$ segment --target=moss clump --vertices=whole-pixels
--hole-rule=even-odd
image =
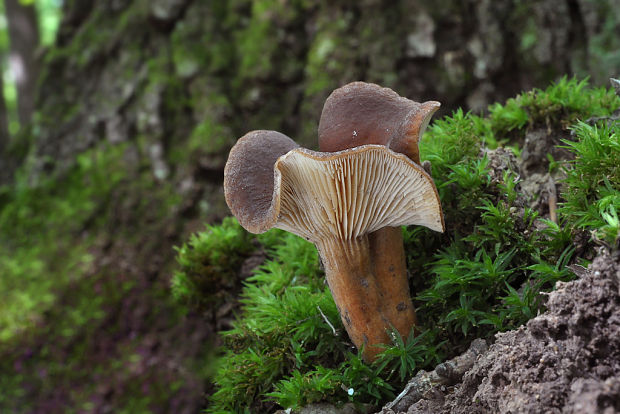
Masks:
[[[593,116],[607,116],[620,106],[620,98],[612,89],[602,88],[588,88],[587,79],[579,80],[575,78],[569,78],[565,76],[544,90],[535,89],[508,100],[505,104],[495,104],[489,107],[490,114],[489,119],[492,130],[498,139],[502,139],[511,131],[516,130],[525,131],[525,127],[542,126],[551,129],[567,129],[579,119],[585,120]]]
[[[395,334],[375,364],[363,364],[348,341],[330,294],[323,281],[315,247],[298,237],[275,230],[254,238],[267,253],[268,259],[246,282],[242,294],[242,310],[230,331],[222,332],[226,344],[221,351],[215,381],[218,390],[210,397],[208,412],[272,412],[279,407],[296,409],[305,404],[320,401],[382,404],[419,369],[430,366],[464,349],[476,337],[492,337],[496,332],[514,328],[535,315],[543,305],[543,292],[552,289],[555,282],[573,277],[566,265],[580,260],[572,236],[578,228],[596,232],[599,238],[617,242],[619,200],[618,169],[618,138],[613,128],[577,124],[574,141],[564,143],[577,157],[572,161],[557,160],[557,164],[566,169],[558,224],[542,217],[542,212],[531,209],[526,195],[521,192],[517,158],[509,149],[495,148],[508,130],[523,136],[528,128],[537,128],[541,122],[562,129],[577,118],[608,114],[620,105],[620,100],[604,89],[589,89],[584,82],[564,79],[547,89],[526,93],[504,105],[493,105],[489,116],[481,117],[460,111],[431,125],[421,147],[422,158],[432,161],[433,176],[442,200],[447,230],[443,235],[418,227],[403,229],[422,335],[405,339]],[[210,263],[209,256],[196,255],[192,261]],[[237,228],[240,244],[247,245],[247,236]],[[206,238],[217,229],[217,225],[201,236]]]
[[[565,166],[565,172],[567,176],[562,192],[562,196],[565,200],[560,210],[566,220],[566,224],[571,226],[575,229],[593,231],[595,237],[606,242],[611,247],[617,246],[620,239],[620,224],[617,216],[620,211],[620,131],[617,123],[610,125],[593,126],[580,122],[573,129],[576,137],[575,141],[565,141],[566,147],[575,155],[575,159]]]
[[[255,249],[250,236],[237,222],[234,218],[228,217],[218,226],[208,226],[206,231],[200,232],[191,236],[189,241],[178,249],[177,259],[179,267],[172,279],[172,292],[176,299],[192,307],[207,309],[223,301],[222,295],[234,288],[238,283],[237,275],[244,258]]]

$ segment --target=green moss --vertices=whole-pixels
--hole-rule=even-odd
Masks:
[[[0,385],[4,391],[0,395],[0,407],[7,412],[23,413],[41,410],[40,406],[35,405],[38,401],[25,398],[33,390],[42,396],[52,396],[64,395],[66,399],[62,407],[63,412],[75,413],[93,406],[93,398],[101,394],[102,387],[116,388],[115,409],[119,412],[152,412],[153,407],[165,406],[175,391],[175,386],[170,379],[158,379],[157,368],[143,368],[147,365],[140,354],[144,350],[139,338],[133,341],[123,338],[124,327],[109,324],[109,308],[123,310],[123,301],[131,291],[137,289],[136,283],[121,276],[112,278],[103,274],[72,280],[68,294],[62,295],[62,306],[54,306],[46,313],[43,326],[39,326],[37,334],[28,333],[19,337],[19,342],[12,341],[1,343],[0,354],[3,358],[0,362]],[[99,344],[94,339],[103,328],[115,339],[105,339]],[[164,300],[159,300],[161,317],[174,309]],[[99,347],[105,348],[110,355],[93,357]],[[100,381],[85,381],[85,377],[91,378],[106,378],[105,385]],[[147,381],[135,381],[138,371]],[[145,393],[144,386],[148,382],[152,392]],[[41,342],[36,338],[41,334],[45,340]]]
[[[530,17],[526,18],[523,31],[521,37],[519,47],[522,53],[526,52],[532,49],[536,44],[539,37],[538,30],[534,17]]]
[[[172,279],[172,292],[176,299],[187,305],[206,309],[215,308],[214,303],[224,302],[222,296],[238,284],[237,275],[243,259],[255,249],[251,238],[233,218],[228,218],[219,226],[208,226],[207,230],[193,235],[188,242],[179,248],[177,259],[179,266]]]
[[[189,151],[200,151],[209,154],[215,155],[222,154],[227,147],[230,148],[233,144],[230,137],[232,136],[226,128],[226,127],[210,119],[205,119],[196,126],[192,132],[188,146]]]
[[[256,78],[266,78],[270,73],[272,69],[272,58],[279,44],[276,26],[271,20],[270,8],[278,5],[276,1],[263,1],[252,2],[252,10],[251,19],[248,25],[245,29],[238,33],[237,42],[239,50],[240,62],[239,73],[241,78],[249,79]]]
[[[229,9],[238,6],[250,5],[247,1],[236,2],[217,0],[210,3],[210,7],[206,8],[196,4],[190,5],[185,18],[177,23],[171,36],[172,54],[176,72],[181,78],[191,77],[198,72],[219,75],[232,70],[236,62],[236,47],[230,34],[232,28],[238,26],[239,22],[232,14]]]
[[[315,370],[307,371],[303,374],[298,370],[294,370],[290,378],[286,380],[282,380],[274,386],[275,390],[267,395],[277,401],[279,405],[294,409],[298,409],[308,404],[319,402],[329,399],[337,393],[341,391],[342,377],[332,370],[319,366]]]
[[[407,347],[402,341],[394,347],[390,347],[383,358],[374,366],[367,366],[355,355],[350,352],[350,345],[343,339],[344,331],[336,306],[322,279],[315,247],[301,238],[279,231],[271,231],[258,237],[273,258],[264,263],[248,281],[242,293],[243,315],[236,321],[232,330],[225,333],[227,349],[221,359],[214,379],[220,389],[210,398],[209,413],[243,412],[249,408],[253,412],[271,411],[274,402],[286,407],[297,407],[303,404],[328,399],[332,401],[377,402],[392,396],[393,387],[383,378],[390,377],[395,367],[400,368],[399,361],[404,360],[407,367],[403,371],[410,374],[415,368],[435,361],[428,346],[430,337],[421,336],[418,341],[410,341]]]
[[[468,162],[477,157],[484,142],[480,139],[485,135],[485,122],[480,118],[470,113],[464,113],[460,108],[449,117],[435,121],[420,144],[420,152],[422,160],[428,160],[433,164],[434,172],[443,176],[448,173],[451,167],[462,162]]]
[[[576,137],[575,141],[565,141],[566,147],[575,155],[575,159],[565,166],[566,179],[563,187],[562,196],[565,200],[560,209],[560,213],[566,218],[567,224],[576,229],[594,231],[594,237],[604,240],[611,246],[617,246],[620,239],[620,228],[617,214],[620,210],[620,135],[616,124],[612,126],[593,126],[583,123],[578,123],[573,129]]]
[[[187,142],[183,142],[173,148],[177,154],[169,157],[177,163],[185,162],[189,159],[197,159],[206,155],[212,168],[222,168],[226,160],[225,155],[227,151],[234,143],[237,137],[225,120],[231,118],[232,109],[227,97],[223,94],[217,92],[209,85],[196,80],[195,86],[192,90],[191,105],[195,108],[201,108],[196,111],[203,119],[196,124],[191,132]]]
[[[106,13],[104,8],[94,8],[93,12],[89,17],[87,23],[81,27],[71,42],[65,47],[52,48],[46,56],[46,61],[62,60],[68,57],[73,57],[78,67],[82,69],[93,63],[93,61],[113,48],[115,42],[120,41],[119,36],[128,32],[127,28],[133,24],[137,26],[148,19],[148,2],[136,1],[119,17],[111,13]]]
[[[29,183],[22,169],[13,186],[0,189],[0,260],[0,289],[3,293],[0,303],[0,354],[4,362],[0,363],[0,389],[0,407],[11,412],[28,412],[31,401],[23,401],[27,390],[37,389],[49,394],[51,385],[61,387],[63,382],[81,374],[81,357],[67,355],[62,362],[52,357],[58,346],[71,343],[101,322],[105,316],[104,305],[124,291],[118,282],[112,283],[106,295],[92,295],[93,287],[101,282],[99,277],[84,278],[90,269],[93,258],[89,251],[95,241],[95,234],[105,220],[100,213],[109,207],[111,191],[125,179],[123,158],[126,146],[104,146],[82,153],[72,168],[61,176],[50,176],[33,185]],[[40,335],[45,338],[45,345],[35,351],[34,343]],[[93,235],[81,234],[85,223],[90,223]],[[70,306],[64,306],[67,291],[71,291]],[[46,360],[44,372],[37,364]],[[80,356],[84,349],[80,347],[76,354]]]
[[[535,89],[509,100],[505,105],[495,104],[489,108],[490,114],[489,118],[492,130],[498,138],[502,138],[509,132],[516,129],[523,130],[525,126],[543,126],[547,128],[566,129],[578,120],[585,120],[593,116],[607,116],[620,107],[620,97],[615,94],[613,90],[604,88],[588,88],[587,78],[581,81],[576,78],[569,78],[565,76],[544,90]]]
[[[343,64],[339,59],[333,59],[332,54],[337,48],[339,40],[336,33],[321,31],[311,45],[305,70],[306,71],[307,81],[305,90],[305,94],[310,96],[330,90],[330,86],[333,86],[334,80],[330,73],[334,70],[338,70],[339,66]]]

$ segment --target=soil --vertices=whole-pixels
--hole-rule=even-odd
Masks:
[[[563,170],[559,168],[550,168],[550,161],[547,157],[547,153],[557,162],[570,160],[574,157],[571,152],[561,146],[563,140],[570,140],[570,135],[569,131],[549,130],[545,128],[537,128],[527,132],[522,145],[523,150],[518,160],[518,172],[520,180],[518,186],[527,201],[527,205],[539,213],[543,217],[557,222],[556,214],[558,197],[562,190],[558,182],[565,178]]]
[[[414,401],[406,395],[386,406],[380,414],[447,413],[620,413],[620,251],[610,254],[602,250],[587,269],[577,266],[571,267],[579,278],[568,283],[558,282],[555,290],[549,294],[546,311],[516,330],[496,335],[496,342],[475,358],[472,368],[465,372],[460,382],[450,385],[439,382],[432,385]]]

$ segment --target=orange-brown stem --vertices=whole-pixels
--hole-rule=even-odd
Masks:
[[[362,358],[367,362],[372,362],[382,349],[378,344],[387,344],[391,342],[388,332],[391,327],[396,328],[405,339],[416,322],[406,280],[406,272],[399,275],[394,272],[389,275],[390,280],[377,278],[375,263],[371,259],[371,243],[366,235],[353,240],[327,240],[317,243],[317,248],[325,266],[326,278],[346,330],[357,349],[363,348]],[[408,289],[393,289],[390,285],[390,281],[401,287],[404,286]]]
[[[392,308],[386,309],[389,319],[399,321],[394,326],[403,337],[407,338],[411,328],[418,324],[411,298],[407,276],[406,261],[402,231],[400,227],[385,227],[369,234],[371,260],[374,264],[376,277],[381,289],[387,297],[401,297],[405,292],[407,299],[397,305],[396,309]],[[406,133],[390,142],[388,147],[397,152],[404,154],[417,164],[421,164],[418,145],[419,140],[431,116],[439,107],[439,103],[432,101],[421,104],[423,109],[418,111],[407,125]]]
[[[378,286],[388,300],[386,302],[396,306],[389,306],[384,309],[385,314],[395,328],[401,335],[406,340],[410,331],[417,323],[415,311],[411,298],[407,275],[406,260],[404,249],[402,231],[400,227],[386,227],[369,234],[370,252],[370,259],[374,266],[374,271]]]

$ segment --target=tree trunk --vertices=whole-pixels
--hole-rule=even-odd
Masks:
[[[401,95],[418,101],[437,100],[443,104],[435,119],[459,107],[480,111],[493,102],[550,82],[565,74],[590,75],[593,83],[606,84],[610,74],[620,70],[609,52],[620,48],[620,39],[615,35],[620,25],[613,1],[589,2],[584,0],[538,1],[447,0],[430,4],[411,0],[390,1],[370,0],[352,5],[345,1],[276,3],[270,8],[253,7],[250,0],[201,2],[187,0],[67,2],[57,45],[43,76],[39,111],[50,116],[40,125],[42,132],[35,153],[60,167],[72,162],[74,155],[103,141],[122,142],[138,135],[159,148],[150,157],[161,175],[176,169],[165,158],[170,152],[185,151],[189,136],[192,143],[190,151],[202,178],[210,177],[219,183],[227,152],[237,138],[253,128],[281,130],[305,146],[316,148],[316,125],[324,100],[333,88],[354,80],[365,80],[393,88]]]
[[[21,125],[28,123],[34,110],[35,105],[36,87],[39,70],[36,54],[40,38],[36,10],[34,4],[25,4],[17,0],[5,0],[5,11],[8,24],[10,43],[9,66],[17,87],[18,115]]]
[[[5,159],[6,155],[6,150],[8,146],[10,137],[9,132],[8,121],[8,117],[6,103],[4,95],[4,82],[0,79],[0,169],[4,167],[1,167],[7,164]],[[3,69],[0,64],[0,73],[3,73]],[[2,183],[2,175],[0,172],[0,183]]]

